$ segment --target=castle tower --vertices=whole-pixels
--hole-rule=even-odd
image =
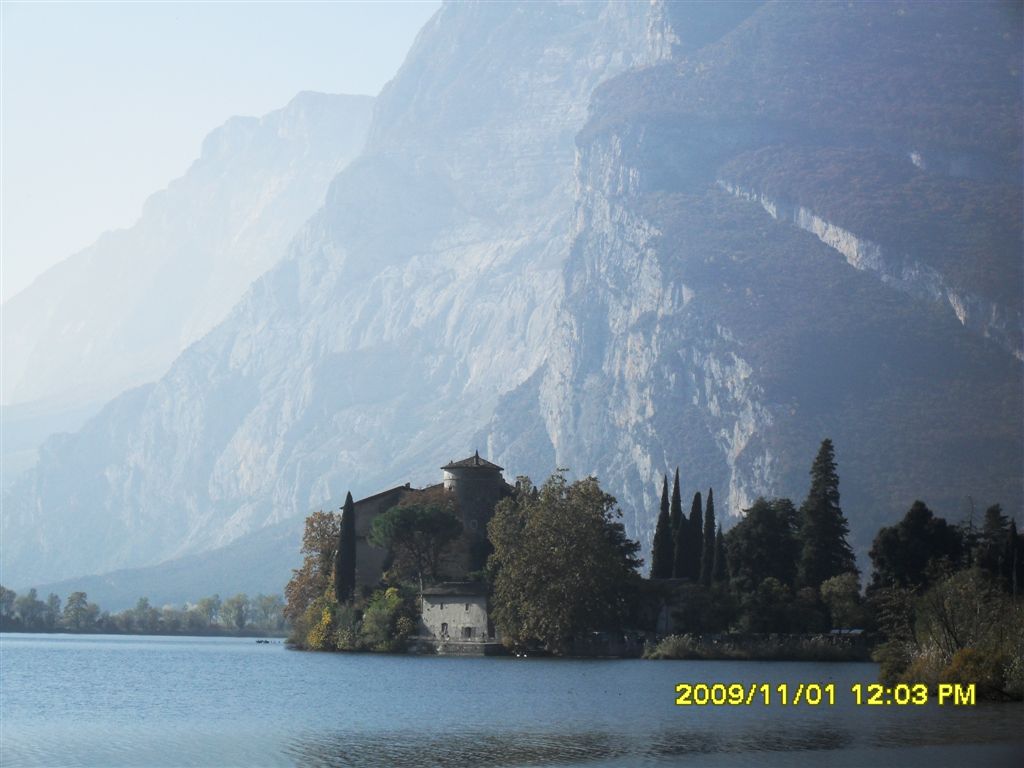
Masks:
[[[459,461],[454,461],[442,467],[444,489],[455,493],[464,529],[464,535],[470,548],[469,570],[481,569],[486,559],[488,543],[486,533],[486,527],[499,500],[508,494],[509,488],[501,475],[503,468],[480,457],[477,451],[473,456]]]

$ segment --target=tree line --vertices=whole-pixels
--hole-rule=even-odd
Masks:
[[[872,571],[865,591],[848,537],[849,525],[840,503],[839,478],[833,441],[825,439],[811,465],[809,491],[798,507],[788,498],[757,498],[728,532],[717,521],[713,490],[694,494],[688,515],[683,512],[678,469],[670,493],[667,474],[663,479],[648,580],[640,577],[639,545],[626,537],[617,503],[592,477],[569,483],[560,469],[538,488],[526,477],[517,478],[515,493],[499,502],[487,527],[490,550],[485,570],[457,576],[488,583],[491,615],[508,644],[569,654],[575,641],[595,632],[662,632],[666,605],[674,637],[743,636],[817,637],[832,630],[858,630],[879,641],[879,658],[889,679],[916,673],[925,682],[984,668],[991,690],[1018,697],[1024,686],[1024,623],[1021,619],[1022,544],[1015,525],[996,505],[987,510],[982,524],[948,524],[917,501],[900,523],[879,530],[870,552]],[[421,586],[444,578],[443,563],[460,547],[461,529],[453,495],[438,491],[433,497],[400,504],[375,518],[369,540],[389,553],[380,583],[356,589],[354,505],[350,494],[340,515],[321,511],[309,517],[303,542],[304,563],[288,584],[285,614],[293,622],[292,642],[299,647],[326,650],[401,650],[416,629]],[[959,626],[970,616],[991,616],[983,623],[988,635]]]
[[[880,528],[870,549],[871,575],[864,591],[847,537],[849,526],[840,505],[839,482],[833,444],[824,440],[811,468],[809,494],[798,509],[788,498],[757,499],[723,538],[718,529],[713,550],[706,534],[700,547],[695,540],[714,510],[705,508],[702,528],[698,493],[689,518],[675,515],[677,492],[665,513],[667,479],[663,485],[662,506],[653,546],[652,583],[661,583],[673,607],[673,635],[653,652],[657,656],[703,655],[699,637],[709,634],[744,633],[811,634],[835,630],[859,630],[878,640],[874,653],[886,682],[976,682],[984,697],[1024,697],[1024,540],[998,504],[988,508],[979,527],[971,520],[950,524],[918,500],[897,524]]]
[[[64,601],[56,593],[50,593],[45,601],[40,599],[35,587],[22,596],[0,585],[0,631],[27,632],[58,632],[124,634],[237,634],[282,633],[286,627],[283,599],[277,595],[258,595],[251,598],[243,592],[223,600],[218,595],[208,596],[195,603],[178,607],[169,605],[157,608],[145,597],[141,597],[133,608],[114,613],[103,610],[82,591],[71,592]]]

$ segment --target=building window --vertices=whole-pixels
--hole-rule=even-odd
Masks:
[[[465,604],[465,609],[467,612],[470,608],[470,604],[466,603],[468,604]]]
[[[441,625],[441,636],[443,637],[447,637],[448,635],[448,625],[445,621]]]
[[[463,627],[462,632],[462,639],[472,639],[473,635],[473,627]]]

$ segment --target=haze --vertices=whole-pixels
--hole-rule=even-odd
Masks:
[[[130,226],[138,217],[145,198],[182,174],[197,156],[202,138],[231,115],[261,115],[281,106],[301,90],[374,95],[394,75],[418,30],[440,5],[436,2],[350,3],[41,3],[5,2],[0,7],[2,122],[2,297],[5,302],[49,266],[92,243],[103,231]]]

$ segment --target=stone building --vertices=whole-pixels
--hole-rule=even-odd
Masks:
[[[420,635],[442,641],[485,642],[494,639],[495,630],[488,617],[487,594],[486,585],[478,582],[449,582],[425,588],[422,595]]]
[[[463,525],[462,541],[458,542],[449,568],[451,577],[462,578],[468,573],[483,567],[488,550],[486,527],[499,500],[512,494],[514,488],[504,481],[502,474],[503,468],[480,457],[478,453],[458,461],[451,461],[442,468],[442,482],[420,489],[412,488],[409,483],[386,490],[354,502],[356,541],[356,586],[374,586],[381,580],[387,555],[386,550],[370,545],[368,538],[373,520],[380,514],[403,502],[414,502],[417,497],[427,500],[442,492],[452,495]]]
[[[423,591],[421,601],[421,615],[417,636],[410,640],[410,651],[416,653],[434,653],[446,655],[500,655],[506,653],[499,633],[489,618],[487,588],[485,584],[478,582],[448,582],[429,587]]]

